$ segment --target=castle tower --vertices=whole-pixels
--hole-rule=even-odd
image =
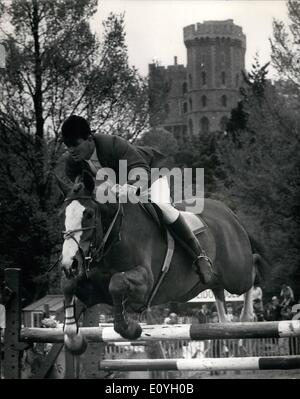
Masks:
[[[185,27],[184,30],[184,42],[187,49],[187,104],[184,105],[187,110],[187,126],[189,134],[197,135],[205,132],[214,131],[224,131],[225,124],[229,117],[231,109],[235,107],[239,98],[239,89],[242,84],[242,70],[245,70],[246,37],[243,33],[242,28],[234,24],[232,19],[222,21],[206,21]]]

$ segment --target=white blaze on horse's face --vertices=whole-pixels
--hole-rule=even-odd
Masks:
[[[81,205],[79,201],[74,200],[66,207],[65,214],[65,231],[70,231],[80,229],[82,228],[82,223],[83,215],[85,207]],[[73,236],[75,240],[71,238],[65,239],[63,246],[62,253],[62,260],[61,262],[63,267],[67,268],[71,268],[74,258],[78,250],[78,245],[76,242],[80,243],[80,239],[82,234],[82,230],[77,232],[74,232]]]

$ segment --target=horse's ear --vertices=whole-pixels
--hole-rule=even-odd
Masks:
[[[54,173],[53,174],[55,177],[59,188],[62,193],[63,193],[64,197],[66,197],[70,191],[71,189],[71,187],[70,187],[61,179]]]
[[[88,192],[92,194],[94,190],[95,186],[95,181],[93,176],[88,172],[84,170],[83,173],[83,181],[84,185],[88,191]]]

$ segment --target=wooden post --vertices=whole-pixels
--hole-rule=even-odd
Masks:
[[[82,371],[80,377],[82,379],[102,379],[107,373],[99,370],[99,362],[104,356],[105,347],[105,343],[95,343],[89,342],[86,352],[81,356],[82,366]],[[93,327],[99,324],[99,307],[100,306],[96,305],[92,307],[85,310],[83,318],[83,325],[87,327]]]
[[[50,311],[49,304],[44,304],[44,313],[43,317],[45,318],[49,318],[50,316]]]
[[[5,289],[10,294],[5,304],[6,312],[6,325],[4,337],[4,359],[3,363],[4,377],[6,379],[21,379],[21,369],[22,345],[20,345],[21,315],[21,269],[13,269],[5,269]]]
[[[75,357],[72,353],[68,351],[66,347],[64,348],[65,354],[65,379],[74,379],[76,378],[75,367]]]

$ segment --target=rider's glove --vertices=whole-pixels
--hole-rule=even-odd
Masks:
[[[122,186],[118,184],[115,184],[111,189],[113,193],[117,194],[118,198],[124,199],[125,198],[132,193],[132,194],[136,194],[138,187],[133,186],[126,183]]]

